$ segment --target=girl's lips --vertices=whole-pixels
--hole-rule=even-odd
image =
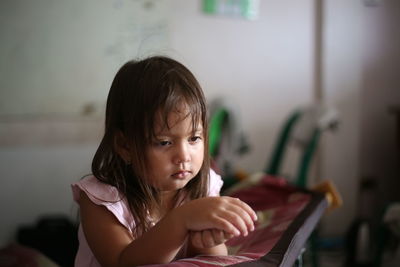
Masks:
[[[188,171],[180,171],[178,172],[173,174],[172,176],[179,179],[183,179],[187,177],[189,174],[190,176],[190,172]]]

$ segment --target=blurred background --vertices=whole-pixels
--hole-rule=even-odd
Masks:
[[[29,1],[19,0],[1,0],[0,5],[0,201],[0,247],[13,241],[18,227],[35,223],[42,215],[64,215],[76,222],[77,209],[72,200],[70,184],[89,173],[92,158],[102,134],[104,106],[111,82],[118,68],[129,59],[159,54],[171,56],[186,65],[198,79],[209,101],[220,98],[228,99],[240,116],[241,126],[248,139],[250,150],[235,162],[235,168],[251,173],[263,170],[270,157],[282,124],[290,113],[297,107],[317,103],[335,107],[341,121],[336,131],[323,134],[308,182],[312,185],[324,179],[333,181],[343,198],[343,206],[322,218],[320,229],[324,237],[343,237],[363,208],[360,192],[360,183],[367,180],[374,185],[367,207],[367,213],[373,216],[387,203],[400,200],[400,143],[399,139],[400,115],[400,2],[396,0],[309,0],[211,1],[189,0],[72,0],[66,1],[44,0]],[[289,172],[295,163],[289,159],[285,167]]]

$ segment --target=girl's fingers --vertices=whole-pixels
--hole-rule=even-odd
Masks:
[[[253,221],[256,221],[258,219],[255,211],[246,203],[242,201],[238,198],[233,198],[233,201],[239,206],[247,212]]]
[[[214,218],[213,227],[214,228],[224,231],[234,236],[238,236],[242,233],[241,232],[231,221],[226,219],[219,216],[218,216]]]
[[[199,248],[204,248],[202,241],[202,232],[200,231],[194,231],[193,233],[193,230],[190,234],[190,238],[193,246]]]
[[[237,236],[241,234],[247,235],[249,231],[254,230],[254,221],[257,217],[254,211],[245,203],[236,198],[228,197],[207,197],[191,201],[176,209],[178,214],[184,219],[185,227],[189,230],[198,231],[215,228],[226,232],[232,235]]]
[[[247,231],[252,231],[255,229],[254,224],[254,220],[256,220],[257,216],[255,212],[249,205],[237,198],[226,197],[227,201],[230,203],[227,207],[227,209],[231,211],[236,213],[245,223],[247,227]],[[242,233],[244,233],[243,230]]]
[[[242,235],[247,236],[248,232],[248,227],[244,219],[240,216],[238,216],[238,212],[237,212],[230,210],[226,210],[222,212],[221,212],[220,216],[227,220],[231,223],[240,231]]]
[[[206,248],[210,248],[216,245],[216,244],[213,237],[212,230],[203,230],[202,232],[201,230],[202,240],[203,246]]]
[[[217,229],[205,229],[207,230],[198,231],[194,231],[190,232],[190,240],[193,246],[197,247],[198,248],[209,248],[222,244],[228,239],[233,237],[233,235],[232,234],[228,234],[224,231]]]
[[[226,240],[228,240],[234,237],[235,236],[231,234],[224,231],[223,232],[225,241]]]
[[[226,241],[224,231],[217,229],[212,229],[212,234],[214,241],[216,245],[219,244],[221,244],[225,242]]]
[[[246,225],[246,230],[251,231],[255,230],[254,229],[254,222],[251,217],[251,216],[246,210],[241,207],[243,206],[236,205],[232,205],[231,209],[230,210],[235,213],[243,220]]]

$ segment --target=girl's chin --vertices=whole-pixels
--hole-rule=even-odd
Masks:
[[[177,180],[179,181],[170,184],[157,187],[161,192],[165,192],[176,191],[185,187],[189,180],[184,180],[186,181],[181,180]]]

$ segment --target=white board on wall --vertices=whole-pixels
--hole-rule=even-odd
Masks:
[[[0,5],[0,116],[35,114],[81,114],[88,105],[103,107],[111,82],[119,67],[127,60],[161,52],[168,47],[167,6],[166,1],[136,0],[27,0],[1,0]]]

